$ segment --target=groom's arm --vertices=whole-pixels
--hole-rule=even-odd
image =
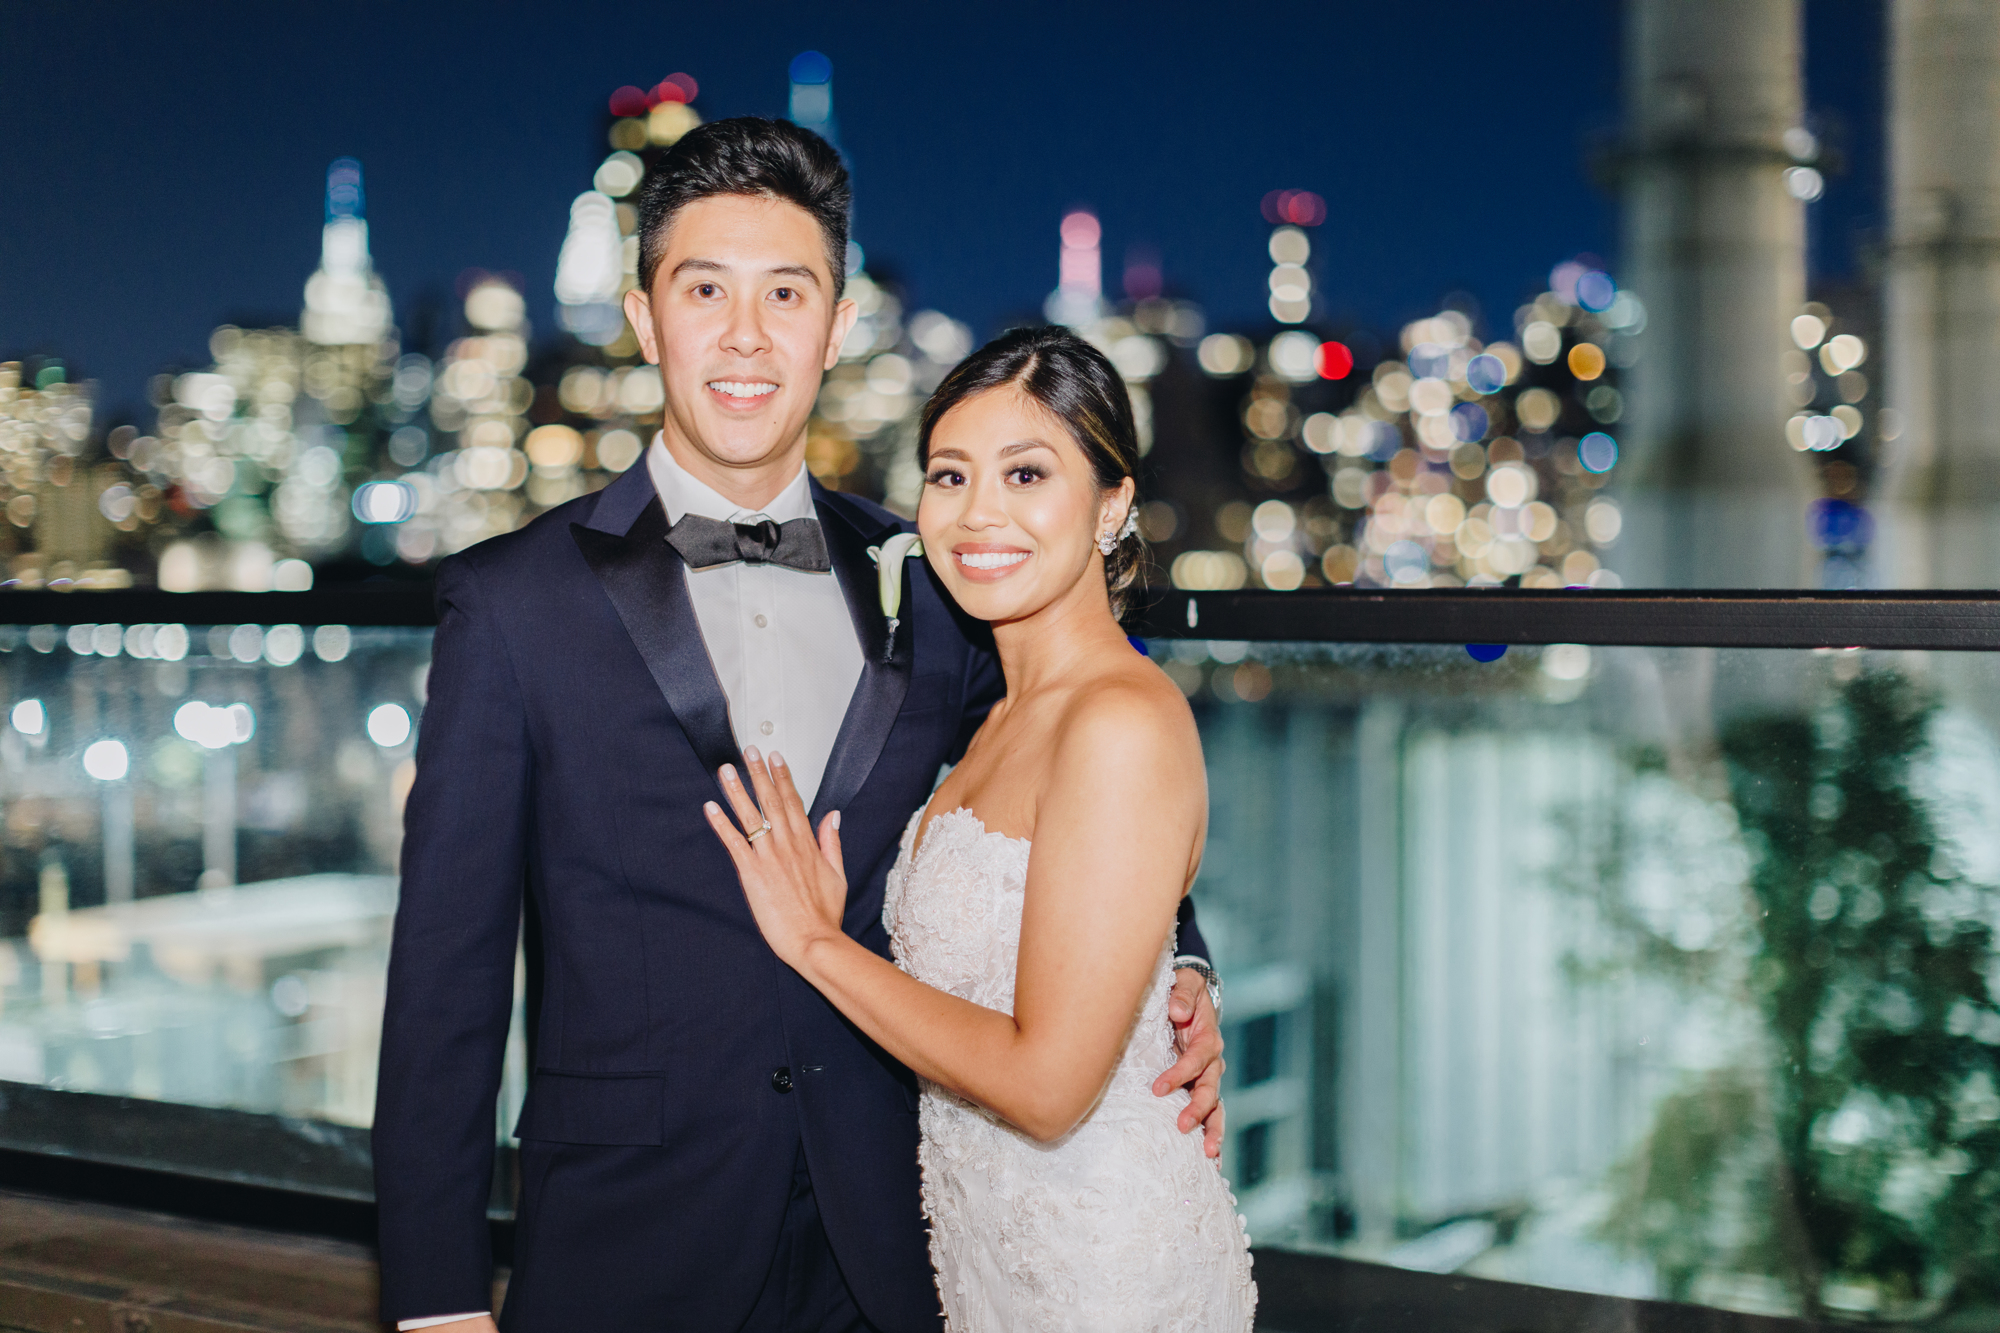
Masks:
[[[1192,894],[1183,897],[1178,913],[1176,956],[1182,958],[1195,958],[1204,963],[1210,963],[1211,955],[1197,925],[1196,910]]]
[[[406,806],[401,888],[391,950],[373,1142],[380,1229],[382,1312],[387,1322],[485,1311],[491,1304],[492,1259],[486,1215],[494,1163],[496,1099],[511,1012],[529,810],[531,756],[523,697],[506,642],[495,626],[476,564],[460,556],[441,565],[437,581],[438,624],[417,753],[417,775]]]
[[[1225,1118],[1221,1102],[1221,1082],[1225,1067],[1218,1012],[1211,997],[1206,973],[1191,968],[1177,967],[1168,1013],[1174,1025],[1178,1062],[1156,1080],[1154,1094],[1164,1096],[1185,1086],[1192,1098],[1177,1120],[1182,1133],[1190,1132],[1199,1122],[1203,1128],[1205,1149],[1210,1157],[1220,1157]],[[1198,925],[1194,899],[1191,893],[1182,897],[1177,915],[1176,961],[1192,959],[1212,968],[1212,956]]]
[[[1223,1057],[1224,1044],[1219,1029],[1219,1015],[1211,998],[1206,974],[1191,968],[1177,968],[1168,1007],[1170,1020],[1174,1025],[1178,1059],[1154,1084],[1155,1095],[1164,1096],[1185,1086],[1192,1098],[1177,1120],[1182,1133],[1190,1132],[1198,1122],[1203,1127],[1205,1149],[1210,1157],[1219,1157],[1224,1130],[1224,1113],[1221,1101],[1221,1079],[1226,1067]],[[1196,924],[1192,895],[1183,896],[1178,916],[1177,961],[1192,958],[1208,964],[1209,952]]]

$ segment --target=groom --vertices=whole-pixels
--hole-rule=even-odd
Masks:
[[[625,309],[666,389],[664,425],[644,460],[605,488],[443,563],[437,577],[438,631],[406,829],[374,1134],[384,1318],[403,1328],[491,1329],[488,1224],[495,1109],[523,911],[543,974],[521,1139],[516,1257],[503,1320],[510,1333],[570,1330],[936,1333],[939,1307],[919,1204],[915,1080],[770,953],[754,925],[726,852],[701,817],[718,769],[749,743],[785,753],[815,820],[838,809],[851,889],[844,928],[883,954],[883,883],[907,821],[1003,690],[996,658],[917,561],[894,620],[879,605],[873,550],[902,526],[878,507],[815,485],[803,470],[808,414],[856,314],[842,295],[849,190],[845,171],[824,141],[788,123],[739,118],[703,127],[679,141],[641,200],[641,286]],[[1175,995],[1185,1054],[1154,1091],[1195,1086],[1182,1129],[1206,1120],[1212,1150],[1221,1131],[1216,1017],[1199,973],[1181,971]],[[1204,952],[1185,909],[1182,950]]]

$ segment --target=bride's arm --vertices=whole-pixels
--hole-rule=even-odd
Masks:
[[[1040,794],[1028,875],[1013,1016],[976,1005],[920,983],[840,930],[847,885],[839,863],[837,815],[827,818],[818,845],[787,769],[775,754],[768,773],[753,753],[746,756],[758,800],[754,807],[730,769],[723,780],[745,828],[756,830],[760,805],[774,826],[769,834],[748,842],[712,802],[708,816],[734,857],[754,914],[773,949],[873,1039],[920,1075],[984,1106],[1038,1139],[1051,1140],[1069,1131],[1093,1106],[1123,1047],[1188,878],[1205,819],[1206,793],[1199,742],[1184,703],[1120,687],[1095,696],[1063,729],[1049,784]]]

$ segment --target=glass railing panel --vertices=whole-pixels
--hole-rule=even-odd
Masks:
[[[2000,952],[2000,661],[1974,653],[1541,647],[1493,648],[1156,642],[1151,650],[1191,698],[1206,746],[1213,823],[1196,895],[1226,990],[1231,1138],[1224,1163],[1258,1243],[1347,1254],[1418,1269],[1764,1311],[1904,1318],[1991,1300],[2000,1230]]]
[[[0,626],[0,1066],[1,1081],[366,1127],[372,1110],[403,801],[414,775],[414,726],[421,709],[432,634],[423,628],[147,625]],[[510,1100],[519,1099],[519,1050],[509,1073]]]
[[[1987,1299],[2000,1183],[2000,741],[2000,661],[1976,652],[1159,641],[1148,647],[1194,705],[1210,767],[1211,837],[1195,894],[1226,987],[1230,1132],[1224,1163],[1258,1243],[1565,1288],[1761,1310],[1900,1317]],[[61,1091],[270,1115],[299,1125],[366,1127],[371,1103],[400,823],[430,632],[384,628],[14,626],[0,633],[0,1078],[38,1087],[33,1124],[61,1152]],[[509,1123],[525,1077],[518,1027],[495,1131]]]

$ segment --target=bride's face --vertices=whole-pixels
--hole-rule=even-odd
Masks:
[[[1107,600],[1102,558],[1096,543],[1101,531],[1119,531],[1135,487],[1130,478],[1109,492],[1100,490],[1087,458],[1062,420],[1017,387],[1004,386],[968,398],[955,406],[935,425],[917,520],[927,557],[962,608],[980,619],[998,623],[1026,617],[1069,595]]]

